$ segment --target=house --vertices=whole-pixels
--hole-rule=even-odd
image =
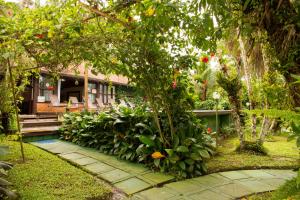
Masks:
[[[83,63],[76,68],[76,72],[72,69],[67,69],[59,73],[59,79],[54,80],[46,69],[41,69],[39,77],[31,77],[31,85],[28,85],[23,94],[24,99],[22,105],[20,105],[20,114],[54,113],[65,112],[67,107],[72,111],[82,111],[85,107],[85,91],[87,88],[88,104],[89,109],[96,108],[96,103],[100,100],[104,106],[116,101],[117,91],[124,91],[128,90],[128,80],[126,77],[114,75],[106,76],[102,74],[94,75],[89,68],[86,70],[87,74],[88,84],[85,84],[85,68]],[[56,103],[53,102],[53,97],[56,97]],[[70,99],[74,101],[74,99],[79,102],[70,102]],[[98,101],[95,101],[97,97]]]

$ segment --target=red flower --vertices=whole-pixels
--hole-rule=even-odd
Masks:
[[[42,34],[36,34],[35,37],[40,39],[44,38],[44,35]]]
[[[54,90],[56,88],[53,86],[48,86],[47,89],[50,90]]]
[[[214,57],[215,55],[214,51],[213,53],[212,51],[210,54],[211,57]]]
[[[201,61],[204,63],[208,63],[209,59],[207,56],[203,56],[205,57],[202,57]]]
[[[175,79],[172,83],[172,88],[175,89],[176,89],[177,85],[176,81]]]
[[[212,131],[212,130],[209,126],[207,129],[207,133],[211,133]]]

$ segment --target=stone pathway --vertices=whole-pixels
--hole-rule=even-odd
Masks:
[[[296,176],[296,172],[289,170],[245,170],[224,172],[216,173],[196,178],[175,182],[175,177],[150,171],[144,166],[140,164],[132,163],[118,159],[114,156],[107,155],[90,148],[85,148],[68,142],[57,140],[43,140],[45,141],[32,142],[32,144],[55,154],[66,160],[82,167],[96,176],[109,182],[114,186],[129,195],[135,200],[165,200],[169,199],[176,200],[222,200],[233,199],[256,193],[275,190],[287,180]]]
[[[60,157],[67,160],[72,163],[80,166],[91,173],[102,179],[107,181],[117,188],[121,190],[128,195],[131,195],[138,192],[158,186],[170,181],[176,180],[174,176],[167,175],[160,173],[153,172],[148,169],[144,165],[117,159],[117,157],[101,153],[94,149],[82,147],[69,142],[53,139],[55,140],[47,140],[32,142],[30,143],[50,152],[56,154]]]

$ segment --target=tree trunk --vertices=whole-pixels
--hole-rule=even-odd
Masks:
[[[21,131],[19,115],[19,109],[17,105],[17,101],[15,87],[15,81],[13,77],[12,72],[10,61],[8,58],[7,63],[8,69],[9,71],[10,81],[12,92],[13,100],[14,104],[14,108],[17,122],[17,125],[19,137],[20,146],[22,158],[22,161],[25,162],[25,155],[23,145],[23,135]]]
[[[269,128],[268,133],[272,133],[271,132],[274,128],[276,124],[276,119],[273,119]]]
[[[270,119],[268,117],[264,116],[261,129],[259,141],[260,144],[263,144],[265,140],[265,138],[269,130],[270,124]]]
[[[245,77],[247,90],[250,103],[250,110],[253,110],[255,106],[255,103],[253,99],[253,91],[251,83],[251,78],[252,80],[249,64],[247,57],[246,51],[245,44],[238,30],[238,32],[239,38],[238,36],[239,45],[241,52],[241,58],[242,60]],[[252,118],[251,123],[252,121],[252,136],[255,140],[257,134],[256,127],[256,115],[254,114],[250,117]]]
[[[239,136],[240,148],[243,149],[244,147],[244,140],[245,142],[244,134],[242,129],[240,113],[240,104],[239,100],[234,99],[231,97],[229,97],[229,102],[230,100],[231,105],[234,105],[233,108],[232,116],[234,121],[236,131],[238,132]]]

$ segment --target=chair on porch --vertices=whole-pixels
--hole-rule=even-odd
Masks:
[[[69,98],[69,102],[70,101],[73,108],[78,108],[79,106],[79,102],[77,98],[77,97],[70,96]]]
[[[124,99],[120,99],[119,102],[120,100],[120,104],[119,105],[124,107],[128,107],[128,106]]]
[[[114,98],[108,97],[108,104],[111,106],[115,106],[116,103]]]
[[[93,110],[97,110],[98,109],[97,105],[97,101],[96,100],[96,105],[90,100],[92,99],[88,99],[88,105],[89,109]]]
[[[96,98],[96,102],[97,110],[100,111],[105,109],[106,108],[105,103],[104,105],[101,99],[102,98]]]
[[[68,105],[64,103],[60,103],[59,99],[58,99],[57,95],[51,94],[50,97],[50,102],[52,106],[57,107],[64,107]]]

